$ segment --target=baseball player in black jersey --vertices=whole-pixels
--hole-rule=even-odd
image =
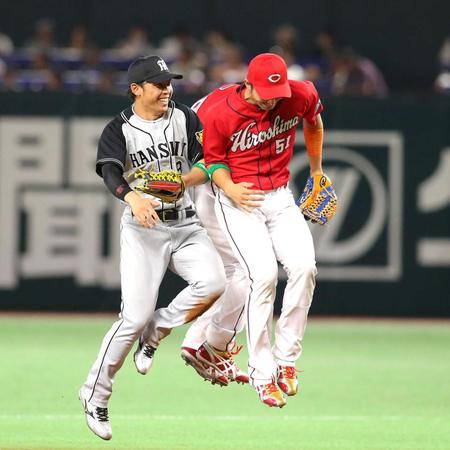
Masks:
[[[211,306],[221,296],[225,286],[225,275],[222,262],[206,232],[199,224],[188,190],[175,203],[166,203],[148,194],[138,192],[139,178],[134,175],[140,170],[162,171],[171,169],[181,173],[186,188],[205,182],[204,170],[198,167],[197,161],[202,158],[201,125],[195,113],[189,108],[172,100],[171,79],[183,77],[170,72],[164,60],[157,56],[140,57],[132,63],[128,70],[129,93],[134,99],[132,106],[124,110],[105,126],[98,145],[96,171],[113,195],[124,203],[125,207],[121,221],[121,256],[120,265],[122,300],[121,311],[118,319],[104,337],[98,356],[79,392],[88,426],[96,435],[106,440],[111,439],[112,434],[108,416],[108,404],[115,376],[135,342],[141,335],[145,326],[153,317],[160,284],[168,266],[188,282],[188,286],[175,297],[166,309],[168,314],[157,318],[162,330],[168,330],[191,321]],[[139,342],[135,357],[142,351],[143,343]],[[153,351],[151,347],[145,346],[146,353]]]

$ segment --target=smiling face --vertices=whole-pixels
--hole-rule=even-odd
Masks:
[[[168,109],[169,101],[173,93],[173,89],[171,83],[171,79],[160,83],[143,82],[141,83],[132,83],[130,86],[131,92],[135,95],[134,109],[137,114],[146,120],[155,120],[163,116]]]
[[[244,81],[245,87],[244,97],[246,101],[257,106],[262,110],[266,111],[274,109],[278,103],[282,99],[280,98],[266,99],[262,99],[252,84],[246,80]]]

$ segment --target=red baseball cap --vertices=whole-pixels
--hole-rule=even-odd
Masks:
[[[286,63],[283,58],[278,55],[271,53],[263,53],[258,55],[250,61],[248,69],[247,79],[255,88],[260,97],[265,100],[276,98],[287,98],[291,97],[291,90],[288,79]]]

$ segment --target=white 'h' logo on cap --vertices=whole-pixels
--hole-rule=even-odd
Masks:
[[[157,63],[160,67],[161,71],[167,71],[169,70],[164,60],[161,59],[157,61]]]

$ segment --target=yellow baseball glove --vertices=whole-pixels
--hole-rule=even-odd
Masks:
[[[185,191],[185,186],[180,173],[172,170],[164,170],[160,172],[148,171],[149,170],[138,169],[134,174],[134,179],[139,179],[142,181],[133,189],[151,195],[158,198],[164,202],[172,203],[182,198]]]
[[[320,174],[308,178],[306,185],[303,192],[300,197],[296,202],[306,219],[319,224],[323,225],[327,223],[332,219],[336,212],[338,204],[338,200],[330,179],[324,174]]]

